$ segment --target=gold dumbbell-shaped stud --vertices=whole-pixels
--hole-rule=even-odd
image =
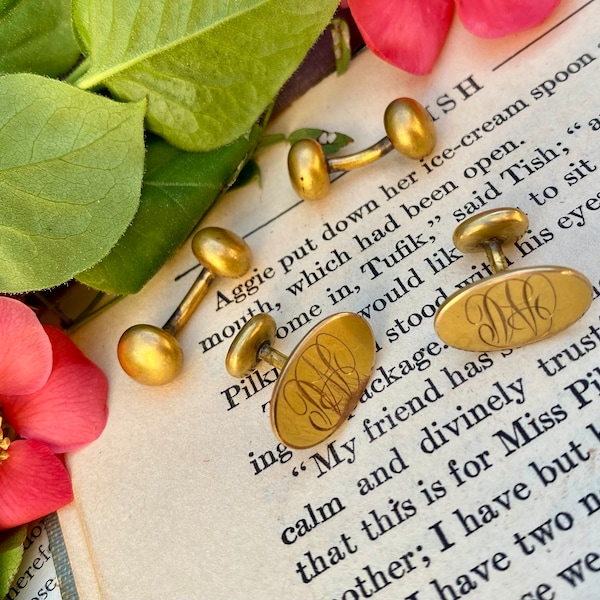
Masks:
[[[385,137],[370,147],[357,153],[341,157],[327,158],[319,142],[312,139],[301,139],[293,144],[288,155],[288,170],[291,183],[297,194],[304,200],[319,200],[328,194],[330,186],[330,173],[352,170],[372,163],[390,152],[394,148],[400,153],[412,159],[419,159],[429,154],[434,148],[436,141],[435,125],[427,110],[418,102],[410,98],[400,98],[391,102],[385,110],[384,119]]]
[[[184,326],[205,296],[213,280],[218,276],[232,278],[242,277],[249,269],[252,258],[251,250],[243,239],[228,230],[216,227],[208,227],[197,231],[192,240],[192,249],[195,256],[203,267],[198,277],[182,301],[162,328],[147,324],[134,325],[125,331],[118,342],[117,355],[122,368],[133,379],[142,384],[155,386],[169,383],[179,374],[183,365],[183,352],[176,336]]]
[[[272,346],[277,332],[274,318],[261,312],[248,321],[240,331],[231,345],[226,358],[226,368],[232,376],[242,378],[252,372],[260,362],[264,361],[276,367],[280,372],[270,402],[271,425],[277,438],[288,447],[302,449],[312,447],[332,435],[345,421],[356,406],[368,382],[375,361],[375,341],[370,326],[362,317],[354,313],[337,313],[318,323],[299,343],[288,358]]]
[[[448,297],[440,307],[434,319],[434,326],[438,335],[446,344],[463,350],[480,351],[491,351],[518,347],[544,339],[565,329],[577,321],[588,309],[592,300],[592,285],[586,277],[574,269],[558,266],[539,266],[509,270],[501,246],[516,242],[528,229],[528,217],[518,208],[499,208],[482,212],[467,219],[456,228],[453,238],[455,246],[463,253],[485,251],[490,262],[491,276],[470,284]]]

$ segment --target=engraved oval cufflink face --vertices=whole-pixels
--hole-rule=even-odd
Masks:
[[[131,378],[144,385],[162,385],[170,382],[179,374],[183,365],[183,352],[176,337],[203,299],[216,276],[235,278],[240,277],[249,270],[252,257],[251,251],[244,240],[228,230],[216,227],[208,227],[197,231],[192,240],[192,251],[203,267],[198,277],[182,301],[162,328],[147,324],[134,325],[125,331],[118,342],[117,355],[122,368]]]
[[[226,358],[226,366],[229,373],[236,377],[243,377],[250,373],[262,359],[280,369],[280,374],[271,397],[270,410],[272,428],[279,440],[288,447],[302,449],[314,446],[331,436],[346,420],[357,404],[367,384],[374,365],[375,355],[375,341],[370,326],[362,317],[353,313],[339,313],[326,318],[314,327],[300,342],[288,358],[272,347],[276,333],[276,323],[270,315],[262,313],[255,316],[247,322],[232,343]]]
[[[330,184],[329,173],[347,171],[367,165],[377,160],[395,148],[398,152],[412,159],[421,159],[433,150],[436,140],[435,126],[431,117],[425,108],[418,102],[410,98],[398,98],[387,106],[384,116],[384,123],[386,137],[363,151],[344,157],[326,158],[321,145],[315,139],[300,139],[292,145],[288,155],[288,170],[292,187],[303,200],[319,200],[329,193]]]
[[[501,208],[482,212],[466,220],[456,228],[453,239],[456,246],[463,253],[485,251],[494,274],[478,282],[472,283],[448,297],[435,316],[434,325],[437,334],[446,344],[463,350],[480,351],[491,351],[518,347],[544,339],[565,329],[580,319],[590,306],[592,299],[592,286],[588,279],[578,271],[560,266],[527,267],[508,271],[501,245],[515,242],[528,228],[528,217],[517,208]]]

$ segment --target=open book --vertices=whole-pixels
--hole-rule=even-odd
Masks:
[[[363,52],[342,77],[332,76],[304,95],[270,125],[272,134],[310,126],[347,133],[356,141],[348,151],[364,148],[383,137],[383,112],[392,99],[410,95],[428,108],[437,125],[438,145],[428,158],[413,162],[394,153],[336,180],[324,201],[300,202],[287,179],[287,145],[272,146],[259,155],[262,182],[232,192],[220,201],[203,225],[223,226],[245,237],[255,256],[251,272],[239,280],[218,279],[179,338],[186,357],[183,372],[173,383],[157,388],[141,386],[122,373],[115,350],[121,333],[136,322],[163,325],[198,273],[190,248],[184,250],[138,295],[128,298],[84,328],[75,340],[107,373],[111,382],[109,423],[100,440],[68,458],[77,499],[59,515],[81,599],[238,599],[409,600],[598,598],[600,562],[600,325],[598,319],[600,200],[599,2],[564,1],[546,24],[503,40],[482,41],[466,33],[457,20],[432,76],[412,77]],[[486,255],[462,255],[451,243],[455,227],[474,212],[504,206],[518,207],[529,215],[530,231],[504,250],[513,268],[556,263],[582,271],[594,285],[594,301],[582,320],[556,336],[512,351],[468,352],[444,346],[432,327],[435,310],[454,290],[488,275]],[[377,342],[376,366],[358,407],[332,438],[309,450],[293,450],[278,443],[270,428],[268,404],[277,371],[266,363],[241,381],[227,374],[223,361],[234,335],[251,315],[268,311],[278,323],[277,349],[287,355],[318,320],[341,311],[359,312],[369,322]]]

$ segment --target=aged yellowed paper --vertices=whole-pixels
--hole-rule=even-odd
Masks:
[[[77,501],[59,514],[81,599],[163,598],[186,599],[454,600],[458,598],[596,599],[600,566],[600,490],[597,458],[600,445],[600,326],[599,322],[600,136],[598,2],[564,1],[549,21],[534,30],[500,40],[483,42],[466,33],[457,20],[433,75],[419,78],[402,73],[364,51],[343,77],[332,76],[303,96],[270,125],[270,131],[288,133],[306,125],[349,134],[358,150],[383,137],[383,109],[396,97],[411,96],[426,106],[436,123],[438,142],[433,154],[418,162],[394,154],[336,180],[327,199],[312,203],[299,201],[287,180],[286,144],[272,146],[259,155],[262,181],[226,195],[203,224],[227,227],[245,238],[255,254],[251,273],[239,280],[218,280],[179,338],[185,353],[184,372],[168,386],[149,389],[130,380],[120,369],[115,352],[121,332],[135,323],[163,324],[198,273],[190,249],[183,250],[141,293],[120,303],[81,331],[76,340],[107,373],[111,382],[109,423],[99,442],[69,457]],[[511,351],[469,352],[446,347],[433,331],[434,312],[454,291],[491,274],[485,255],[463,255],[452,245],[452,230],[474,212],[504,206],[520,208],[529,216],[530,230],[505,251],[511,267],[560,264],[583,272],[595,286],[592,307],[578,323],[548,340]],[[372,327],[378,347],[375,370],[356,410],[334,437],[309,450],[292,450],[277,442],[269,426],[268,402],[278,369],[265,365],[241,380],[227,375],[223,361],[234,335],[254,313],[269,312],[278,323],[278,349],[287,355],[315,322],[341,310],[360,313]]]

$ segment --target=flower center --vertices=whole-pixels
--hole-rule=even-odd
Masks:
[[[9,428],[9,425],[2,426],[2,417],[0,413],[0,467],[2,462],[8,458],[9,454],[7,451],[11,441],[10,438],[4,435],[4,428]]]

